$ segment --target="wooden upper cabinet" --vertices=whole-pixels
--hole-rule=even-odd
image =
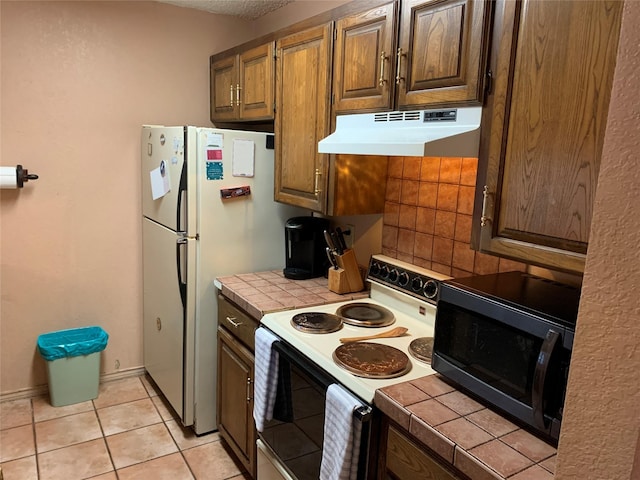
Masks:
[[[390,3],[364,12],[336,20],[333,71],[333,108],[335,112],[373,109],[371,110],[391,109],[393,104],[394,81],[393,62],[395,51],[396,17],[396,3]]]
[[[336,35],[333,74],[334,113],[362,111],[401,110],[452,105],[477,104],[483,103],[488,44],[488,33],[491,14],[491,2],[484,0],[402,0],[398,16],[398,1],[342,18],[336,22]]]
[[[419,106],[473,103],[482,103],[488,40],[487,35],[490,16],[490,2],[483,0],[410,0],[402,2],[402,7],[398,49],[396,53],[397,106],[401,109]]]
[[[211,118],[212,122],[252,121],[273,119],[274,97],[274,43],[270,42],[241,53],[217,60],[212,60],[210,66],[210,78]]]
[[[318,142],[329,134],[329,123],[332,32],[333,22],[284,37],[277,41],[276,89],[275,140],[275,200],[317,211],[325,211],[328,185],[328,155],[318,153]]]
[[[614,71],[623,2],[586,1],[566,2],[525,0],[518,2],[497,1],[493,38],[491,69],[494,73],[494,91],[489,95],[483,116],[482,135],[474,226],[474,242],[478,242],[479,250],[555,269],[576,272],[583,271],[588,241]]]

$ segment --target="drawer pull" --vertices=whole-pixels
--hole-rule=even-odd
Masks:
[[[226,319],[226,320],[234,326],[234,328],[237,328],[243,324],[242,322],[236,322],[237,319],[235,317],[231,317],[227,316]]]

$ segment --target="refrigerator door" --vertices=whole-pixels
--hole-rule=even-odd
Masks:
[[[141,137],[142,201],[143,216],[153,220],[176,232],[184,232],[191,237],[196,235],[195,211],[196,213],[195,188],[187,188],[194,183],[192,179],[195,174],[195,162],[187,162],[187,153],[191,147],[195,151],[195,135],[191,135],[194,145],[190,145],[186,132],[196,128],[179,126],[173,127],[163,127],[143,126]]]
[[[193,389],[186,386],[186,379],[194,377],[193,352],[193,341],[195,321],[194,290],[191,286],[195,285],[195,259],[196,241],[178,234],[155,222],[143,217],[143,294],[144,366],[185,425],[193,424],[194,406]]]
[[[199,265],[197,283],[196,363],[195,388],[196,412],[195,432],[199,434],[216,428],[216,369],[217,293],[214,284],[215,278],[226,275],[282,269],[285,263],[284,225],[288,218],[305,214],[302,209],[274,202],[274,151],[266,147],[268,134],[255,132],[200,128],[198,132],[198,231],[200,235],[198,245]],[[224,199],[220,192],[247,186],[251,194]],[[254,176],[238,176],[239,173],[252,173]]]

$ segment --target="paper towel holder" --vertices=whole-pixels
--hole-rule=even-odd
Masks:
[[[27,169],[24,169],[22,165],[19,164],[14,167],[0,167],[0,188],[5,189],[10,189],[23,188],[24,184],[30,180],[37,180],[39,177],[35,174],[29,174]]]

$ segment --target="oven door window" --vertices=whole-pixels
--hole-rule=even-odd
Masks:
[[[295,364],[280,355],[278,390],[274,412],[274,419],[266,424],[264,430],[261,434],[262,438],[297,479],[302,480],[319,479],[322,454],[325,400],[326,388]]]
[[[438,306],[438,315],[443,321],[437,322],[434,350],[440,355],[461,370],[526,405],[531,406],[534,374],[543,339],[477,313],[471,312],[447,302],[441,302]],[[557,387],[567,383],[556,376],[568,374],[569,352],[555,352],[552,358],[555,365],[550,366],[546,384],[547,411],[560,408],[564,392],[556,391]],[[556,362],[562,362],[563,366],[557,365]]]

